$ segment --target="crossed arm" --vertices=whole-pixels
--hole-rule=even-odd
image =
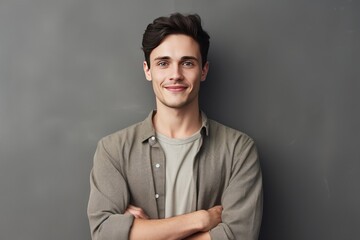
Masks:
[[[209,240],[211,239],[208,231],[218,225],[221,221],[222,206],[216,206],[207,210],[201,210],[178,216],[165,219],[155,219],[151,220],[141,208],[130,205],[125,212],[134,216],[134,221],[131,229],[129,238],[130,240],[145,239],[164,239],[169,240],[169,239],[204,240]]]
[[[119,169],[117,157],[111,157],[119,151],[107,151],[100,142],[94,158],[94,165],[90,177],[91,188],[88,207],[88,216],[93,240],[109,239],[114,240],[125,237],[132,240],[141,239],[175,239],[192,240],[211,239],[226,239],[257,239],[261,223],[262,209],[262,181],[260,168],[257,158],[257,153],[252,141],[249,140],[242,144],[243,151],[238,151],[234,159],[238,159],[233,165],[228,185],[222,193],[221,204],[224,208],[218,207],[197,211],[187,214],[166,219],[147,219],[143,214],[137,215],[131,213],[129,203],[131,198],[127,183]],[[139,184],[139,188],[145,186]],[[152,209],[148,207],[143,209]]]

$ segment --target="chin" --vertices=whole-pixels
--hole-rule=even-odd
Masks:
[[[158,99],[160,104],[162,105],[169,108],[178,109],[182,109],[187,107],[195,103],[196,102],[194,98],[193,100],[191,99],[173,99],[171,99],[175,101],[167,101],[163,99],[162,100]]]
[[[183,108],[188,105],[186,104],[166,104],[165,106],[170,108],[179,109]]]

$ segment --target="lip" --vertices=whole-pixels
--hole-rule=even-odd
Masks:
[[[172,92],[179,92],[186,91],[184,90],[188,87],[184,85],[167,85],[169,86],[165,86],[164,88],[169,91]]]

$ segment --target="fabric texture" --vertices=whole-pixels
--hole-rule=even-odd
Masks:
[[[134,216],[124,213],[129,204],[141,207],[151,219],[165,218],[165,156],[157,140],[156,135],[152,122],[153,111],[145,120],[101,139],[98,144],[94,158],[94,164],[90,176],[90,194],[88,206],[88,216],[93,240],[105,239],[110,240],[128,239]],[[257,240],[261,223],[263,195],[262,190],[262,179],[258,154],[253,140],[244,133],[225,126],[213,120],[208,119],[202,113],[201,147],[195,159],[193,172],[196,183],[196,210],[208,209],[216,205],[223,205],[222,222],[210,231],[212,240],[224,240],[228,239],[249,240]]]
[[[156,132],[157,139],[165,154],[166,170],[165,199],[165,218],[176,216],[192,212],[196,210],[196,190],[195,181],[193,173],[193,169],[195,157],[200,147],[200,143],[201,135],[199,130],[196,134],[185,139],[181,139],[169,138]],[[160,167],[158,164],[156,167]]]

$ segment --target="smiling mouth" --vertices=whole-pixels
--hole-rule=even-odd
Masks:
[[[165,86],[165,89],[172,92],[181,92],[183,91],[188,87],[180,85],[175,85],[177,86]]]

